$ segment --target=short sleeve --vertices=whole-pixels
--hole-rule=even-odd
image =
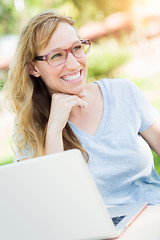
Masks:
[[[131,82],[132,89],[133,89],[139,111],[141,121],[141,125],[139,131],[140,132],[142,132],[148,128],[154,123],[159,120],[160,120],[160,112],[154,107],[153,106],[149,101],[144,94],[136,85]]]

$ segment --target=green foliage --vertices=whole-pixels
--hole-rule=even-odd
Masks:
[[[0,165],[9,164],[9,163],[13,163],[13,157],[6,157],[1,159],[0,160]]]
[[[131,80],[143,91],[149,91],[154,90],[159,88],[160,84],[160,74],[158,73],[153,74],[155,75],[151,75],[144,77],[139,77],[137,78],[133,76],[125,76],[127,77]]]
[[[109,15],[115,12],[120,12],[129,10],[131,6],[131,0],[120,0],[122,1],[116,0],[111,0],[113,1],[107,0],[61,0],[59,5],[54,3],[58,1],[54,1],[52,7],[56,7],[64,10],[67,15],[73,16],[77,21],[79,27],[89,21],[100,21],[102,20]],[[76,10],[76,15],[75,13]]]
[[[11,1],[1,0],[0,3],[0,36],[7,33],[14,33],[16,29],[16,14],[13,1]]]
[[[119,66],[123,64],[128,60],[130,56],[129,52],[126,47],[125,47],[116,40],[112,38],[113,39],[106,40],[102,40],[104,41],[99,44],[92,44],[90,53],[89,54],[87,58],[88,64],[88,78],[99,78],[105,76],[109,76],[112,72],[114,70]]]
[[[0,71],[0,91],[2,89],[5,83],[6,82],[7,76],[8,71],[6,70],[2,71]]]
[[[152,151],[154,159],[155,167],[160,177],[160,157],[153,151]]]
[[[32,17],[37,14],[41,11],[51,8],[57,9],[59,11],[63,14],[73,17],[77,22],[77,27],[79,27],[86,23],[90,21],[102,21],[106,17],[116,12],[121,12],[130,10],[132,0],[74,0],[21,0],[22,3],[24,3],[24,9],[18,10],[15,5],[16,0],[0,0],[0,36],[7,34],[12,34],[19,33],[25,23]],[[119,43],[114,39],[108,39],[107,37],[106,41],[104,38],[102,42],[96,44],[92,44],[90,52],[88,56],[88,81],[98,79],[98,78],[110,76],[115,69],[124,63],[130,58],[130,54],[128,50],[124,45]],[[150,89],[150,87],[155,88],[159,86],[159,75],[155,80],[150,78],[140,79],[133,79],[137,86],[139,86],[142,90]],[[7,71],[0,71],[0,89],[2,88],[6,78]],[[156,169],[160,175],[160,158],[153,152],[155,163]],[[9,163],[13,161],[13,157],[7,156],[9,157],[4,157],[2,162],[0,158],[0,164]],[[159,102],[155,101],[154,104],[156,107],[160,106]],[[129,76],[130,80],[132,78]]]
[[[52,8],[59,10],[63,14],[71,16],[76,19],[78,27],[84,24],[89,21],[100,21],[109,15],[115,12],[124,11],[128,11],[131,5],[131,0],[111,0],[113,1],[107,0],[53,0],[55,1],[49,0],[18,0],[20,1],[12,0],[0,0],[0,35],[5,34],[15,33],[19,32],[21,28],[24,24],[27,21],[33,16],[42,11],[47,9]],[[21,5],[19,9],[16,6],[16,1]],[[22,6],[24,3],[24,9]]]

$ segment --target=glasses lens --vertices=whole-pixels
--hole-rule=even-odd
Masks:
[[[85,53],[86,54],[88,54],[90,49],[90,41],[88,40],[84,41],[86,40],[82,41],[82,46]]]
[[[63,63],[64,61],[65,63],[66,56],[66,52],[60,49],[55,51],[54,51],[49,54],[48,56],[48,60],[49,64],[53,66],[57,66]]]
[[[82,42],[75,44],[72,49],[72,52],[75,57],[84,57],[86,53],[87,54],[89,51],[90,46],[89,42],[85,41],[82,41]]]

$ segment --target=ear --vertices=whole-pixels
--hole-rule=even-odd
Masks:
[[[29,74],[35,77],[39,77],[40,75],[38,71],[36,69],[32,61],[30,64],[29,62]]]

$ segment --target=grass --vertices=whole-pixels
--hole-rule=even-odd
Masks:
[[[9,164],[7,163],[12,163],[14,158],[13,153],[13,151],[11,145],[11,137],[9,136],[10,137],[6,137],[6,139],[3,139],[5,140],[1,143],[0,148],[0,165]]]
[[[155,167],[159,175],[160,175],[160,158],[157,154],[152,151],[154,159]]]
[[[13,163],[14,158],[13,158],[12,154],[11,156],[5,156],[5,157],[0,159],[0,165],[5,165],[6,164]]]

